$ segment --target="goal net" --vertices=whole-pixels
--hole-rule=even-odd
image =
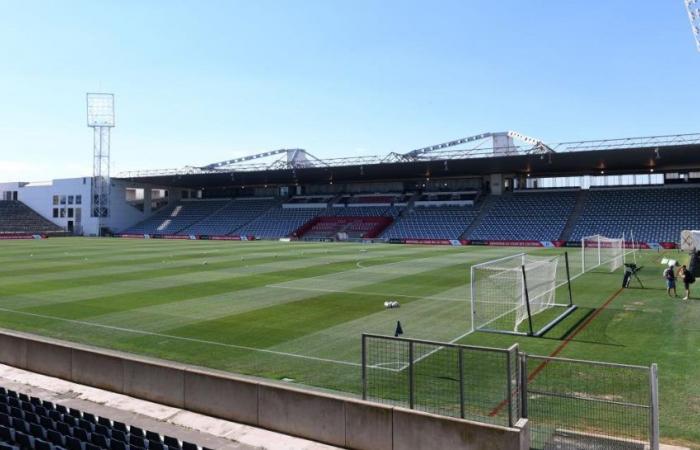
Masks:
[[[569,279],[566,263],[566,255],[552,256],[534,256],[522,253],[476,265],[471,267],[472,326],[474,330],[494,331],[519,334],[537,334],[533,327],[533,317],[555,306],[572,307],[571,301],[565,305],[557,305],[556,300],[556,292],[558,287],[568,283]],[[529,333],[520,332],[521,324],[527,321]],[[547,324],[542,334],[554,324]]]
[[[625,249],[624,238],[615,239],[606,237],[601,235],[593,235],[582,238],[581,246],[582,252],[582,272],[587,272],[599,266],[607,267],[611,272],[623,266]]]

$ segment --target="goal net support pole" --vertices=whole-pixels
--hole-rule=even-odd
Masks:
[[[566,281],[569,299],[569,303],[567,308],[563,312],[540,329],[535,332],[532,331],[532,326],[530,321],[531,336],[541,337],[547,333],[551,329],[571,314],[577,309],[577,306],[573,304],[573,297],[572,292],[570,270],[568,252],[564,253],[566,273]]]
[[[534,336],[539,337],[543,335],[577,309],[573,302],[568,252],[564,252],[563,266],[557,257],[534,258],[525,254],[518,254],[476,265],[471,267],[472,321],[472,331],[477,330],[508,334]],[[567,309],[539,329],[535,328],[533,317],[553,307],[563,307]],[[568,304],[558,304],[554,302],[556,291],[567,283],[568,297]],[[518,325],[527,319],[528,332],[518,331]],[[565,269],[563,275],[559,269]]]
[[[528,319],[529,329],[529,335],[533,335],[533,329],[531,309],[530,305],[529,292],[527,287],[527,283],[526,268],[524,264],[521,267],[523,283],[523,290]]]
[[[571,283],[570,266],[569,261],[568,252],[565,252],[566,275],[567,280],[567,284],[569,299],[569,307],[573,306],[573,299]]]

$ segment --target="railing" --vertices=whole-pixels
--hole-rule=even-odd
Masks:
[[[505,349],[481,347],[369,334],[362,336],[362,387],[363,399],[400,406],[432,413],[507,426],[513,426],[521,417],[529,420],[532,449],[557,448],[571,449],[594,448],[603,450],[659,448],[658,378],[656,365],[644,366],[618,364],[525,354],[518,351],[518,345]]]
[[[364,334],[362,340],[362,383],[363,399],[449,416],[469,419],[506,426],[513,426],[520,416],[520,401],[517,388],[519,373],[517,361],[517,344],[508,349],[500,349]]]

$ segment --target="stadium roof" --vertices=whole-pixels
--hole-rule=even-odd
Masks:
[[[276,185],[288,185],[330,182],[358,182],[475,176],[496,173],[537,176],[561,176],[683,171],[688,170],[700,170],[700,133],[690,134],[569,142],[547,145],[540,141],[514,132],[487,133],[411,151],[403,154],[391,153],[383,157],[378,156],[320,159],[301,149],[282,149],[211,164],[202,167],[121,173],[118,178],[159,185],[195,188]],[[502,147],[477,145],[473,143],[492,137],[495,144],[503,136],[525,140],[527,146],[514,146],[512,142]],[[251,162],[270,157],[277,158],[271,163]]]

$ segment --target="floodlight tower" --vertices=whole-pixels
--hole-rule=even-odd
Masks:
[[[93,174],[91,186],[91,216],[98,218],[98,236],[102,235],[104,218],[108,217],[110,213],[110,193],[111,189],[110,174],[110,136],[111,128],[115,126],[114,103],[114,94],[106,93],[87,93],[87,126],[93,128],[94,137],[93,142]]]
[[[685,4],[688,14],[691,25],[691,28],[695,38],[696,44],[698,51],[700,51],[700,0],[685,0]]]

